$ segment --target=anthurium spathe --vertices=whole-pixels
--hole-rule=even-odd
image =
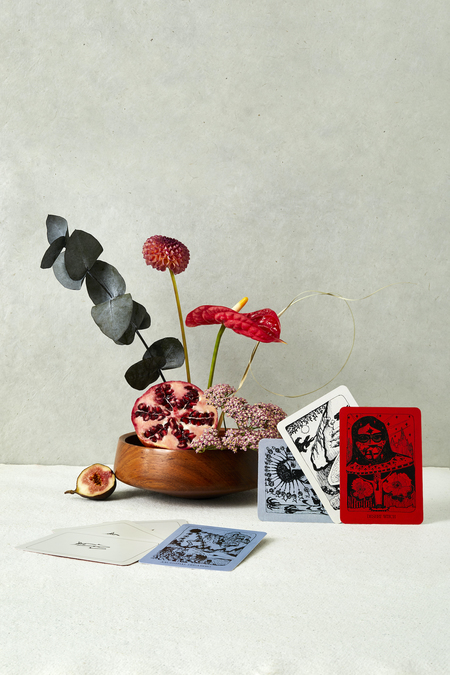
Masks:
[[[208,305],[204,305],[196,308],[187,315],[185,322],[187,327],[193,327],[202,325],[221,324],[239,334],[241,334],[259,342],[267,343],[274,342],[284,342],[280,338],[281,327],[279,319],[276,313],[270,309],[262,309],[254,312],[246,313],[241,313],[233,309],[222,306]]]
[[[280,338],[280,323],[277,315],[272,309],[264,309],[249,313],[239,313],[249,299],[245,297],[232,308],[222,306],[208,305],[199,306],[187,315],[185,322],[188,327],[194,327],[202,325],[219,324],[220,326],[213,353],[208,384],[208,388],[212,386],[213,379],[220,342],[225,328],[231,328],[234,332],[241,334],[259,342],[283,342]]]

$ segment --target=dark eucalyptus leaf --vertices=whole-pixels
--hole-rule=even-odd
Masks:
[[[52,244],[55,240],[68,235],[68,225],[67,220],[59,216],[53,215],[48,215],[46,222],[47,230],[47,237],[49,244]]]
[[[151,324],[151,320],[150,316],[144,306],[134,301],[132,321],[136,328],[136,330],[143,330],[149,328]]]
[[[156,357],[149,359],[144,359],[132,365],[125,373],[125,378],[130,386],[136,389],[141,390],[147,387],[154,382],[160,377],[160,372],[163,359]]]
[[[96,238],[84,231],[80,230],[75,230],[69,238],[67,244],[65,255],[65,262],[67,271],[70,277],[75,280],[82,279],[88,270],[90,270],[103,250],[101,245]]]
[[[126,294],[117,297],[95,306],[91,310],[92,317],[103,333],[115,341],[119,340],[129,326],[133,310],[133,301],[130,294]]]
[[[174,369],[182,366],[185,360],[184,348],[180,341],[176,338],[171,337],[167,337],[153,343],[145,353],[144,356],[144,360],[156,358],[160,360],[163,359],[164,363],[161,367],[162,370]]]
[[[65,245],[66,240],[67,239],[63,236],[56,239],[52,242],[47,250],[44,255],[42,259],[40,267],[44,269],[52,267],[55,261],[58,257]]]
[[[92,301],[95,305],[100,304],[120,295],[126,294],[126,285],[124,280],[115,267],[103,261],[97,260],[88,273],[86,279],[86,285],[88,293]]]
[[[129,345],[133,343],[136,333],[136,331],[131,322],[128,328],[121,337],[117,340],[115,340],[115,343],[119,345]]]
[[[129,345],[134,341],[135,335],[137,330],[142,330],[149,327],[151,322],[149,314],[141,304],[133,301],[133,311],[130,324],[125,332],[116,343],[120,345]]]
[[[75,281],[68,274],[65,265],[65,252],[61,250],[61,252],[55,261],[52,268],[56,278],[65,288],[72,290],[80,290],[83,283],[83,279]]]

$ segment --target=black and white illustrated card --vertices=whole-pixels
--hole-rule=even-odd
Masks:
[[[346,386],[340,386],[287,418],[278,424],[278,430],[305,474],[333,522],[340,523],[340,483],[339,460],[339,412],[342,407],[358,405]]]
[[[230,571],[240,564],[265,536],[265,532],[188,524],[181,527],[138,562],[148,564],[163,565],[222,571]]]
[[[284,440],[278,439],[264,439],[259,442],[258,463],[258,516],[261,521],[311,522],[331,522],[330,517],[312,487]]]

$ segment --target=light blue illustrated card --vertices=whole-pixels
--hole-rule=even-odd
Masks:
[[[258,463],[258,516],[261,521],[317,522],[332,523],[331,519],[284,440],[278,439],[264,439],[259,442]]]
[[[234,569],[240,564],[265,536],[264,532],[189,524],[183,525],[165,540],[139,561],[140,563],[225,571],[230,571]]]

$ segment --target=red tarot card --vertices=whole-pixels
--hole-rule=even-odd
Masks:
[[[340,515],[342,523],[419,524],[423,521],[422,453],[421,440],[421,416],[419,408],[351,407],[343,407],[340,412]]]

